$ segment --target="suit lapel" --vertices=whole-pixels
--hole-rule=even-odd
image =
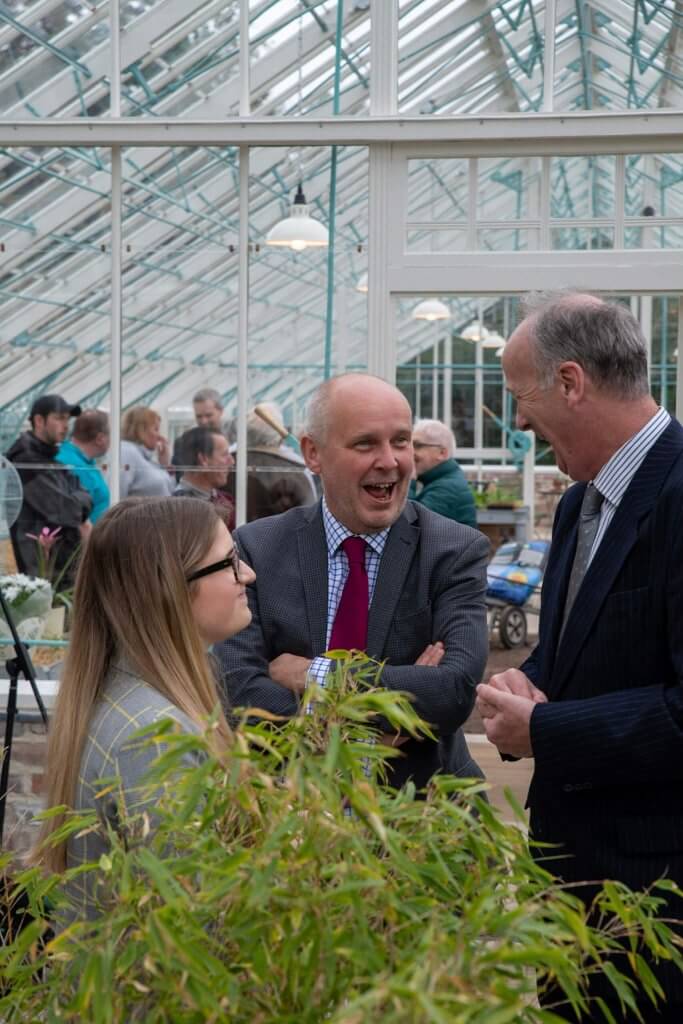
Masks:
[[[652,510],[659,492],[675,458],[679,456],[683,447],[683,430],[677,421],[672,421],[647,455],[625,493],[590,565],[577,596],[558,650],[548,696],[555,700],[566,683],[580,651],[628,555],[637,539],[639,526],[643,518]],[[572,560],[566,557],[562,585],[565,595]],[[558,636],[563,600],[556,610],[554,639]],[[567,545],[568,550],[575,551],[576,527],[575,521],[572,535],[573,543]]]
[[[412,504],[408,503],[400,517],[391,529],[380,562],[379,571],[371,604],[369,610],[367,651],[370,656],[378,658],[382,655],[398,601],[403,592],[406,579],[420,535],[420,528],[417,522],[417,515]]]
[[[308,620],[311,649],[314,655],[323,653],[326,647],[328,595],[328,554],[322,516],[321,502],[306,510],[305,522],[297,532],[298,554]]]

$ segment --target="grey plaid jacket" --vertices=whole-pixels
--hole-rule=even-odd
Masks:
[[[385,688],[411,692],[419,715],[434,727],[441,740],[441,752],[432,741],[410,741],[400,749],[405,756],[394,763],[393,782],[399,785],[410,775],[420,786],[442,765],[460,774],[481,774],[470,757],[460,728],[472,710],[475,687],[482,677],[488,646],[485,599],[488,540],[480,533],[409,501],[388,536],[369,613],[367,652],[374,658],[387,661],[381,679]],[[251,626],[214,648],[221,665],[228,700],[232,707],[258,707],[280,715],[293,715],[299,710],[296,695],[270,679],[267,663],[284,652],[312,658],[325,652],[327,616],[328,556],[320,503],[247,524],[236,531],[236,539],[245,560],[255,569],[257,580],[248,590],[253,617]],[[413,664],[428,643],[443,641],[447,652],[438,668]]]
[[[159,790],[154,791],[144,784],[145,777],[152,763],[162,750],[161,743],[131,739],[141,728],[169,718],[175,721],[182,732],[200,733],[197,725],[156,690],[119,662],[108,677],[101,698],[95,709],[81,758],[80,769],[73,806],[75,811],[86,812],[96,810],[103,825],[96,830],[70,837],[67,847],[67,866],[71,868],[86,862],[96,861],[108,850],[107,825],[115,829],[124,812],[136,813],[153,807],[159,797]],[[62,928],[76,917],[93,918],[98,913],[95,872],[88,872],[73,880],[66,889],[74,910],[59,922]],[[114,788],[100,784],[100,780],[110,780],[114,778],[118,780]]]

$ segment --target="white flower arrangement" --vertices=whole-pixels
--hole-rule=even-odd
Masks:
[[[51,583],[47,579],[32,577],[22,574],[0,575],[0,587],[11,612],[16,626],[22,628],[18,630],[22,639],[32,639],[40,635],[44,619],[51,608],[53,595]],[[10,635],[9,627],[0,613],[0,636],[6,637]]]

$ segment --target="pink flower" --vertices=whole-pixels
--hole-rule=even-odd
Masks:
[[[43,527],[39,535],[35,535],[30,533],[25,533],[28,538],[36,540],[46,553],[50,551],[57,539],[57,538],[61,531],[61,526],[51,531],[48,527]]]

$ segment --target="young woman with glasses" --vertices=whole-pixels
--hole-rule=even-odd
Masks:
[[[170,717],[181,731],[199,733],[220,702],[207,648],[246,627],[251,619],[245,588],[256,576],[241,560],[224,521],[224,510],[198,499],[132,498],[115,505],[95,525],[78,570],[75,591],[72,635],[50,728],[47,771],[49,786],[47,807],[63,805],[80,812],[96,808],[105,828],[61,842],[49,841],[64,821],[63,814],[45,820],[35,859],[56,872],[97,858],[107,850],[106,826],[116,826],[124,811],[138,811],[153,804],[153,796],[141,783],[159,751],[156,745],[130,739],[138,729]],[[91,916],[97,912],[92,871],[70,890],[76,913]],[[231,730],[221,710],[211,739],[219,755],[231,746]],[[101,797],[97,780],[118,777],[121,783]]]

